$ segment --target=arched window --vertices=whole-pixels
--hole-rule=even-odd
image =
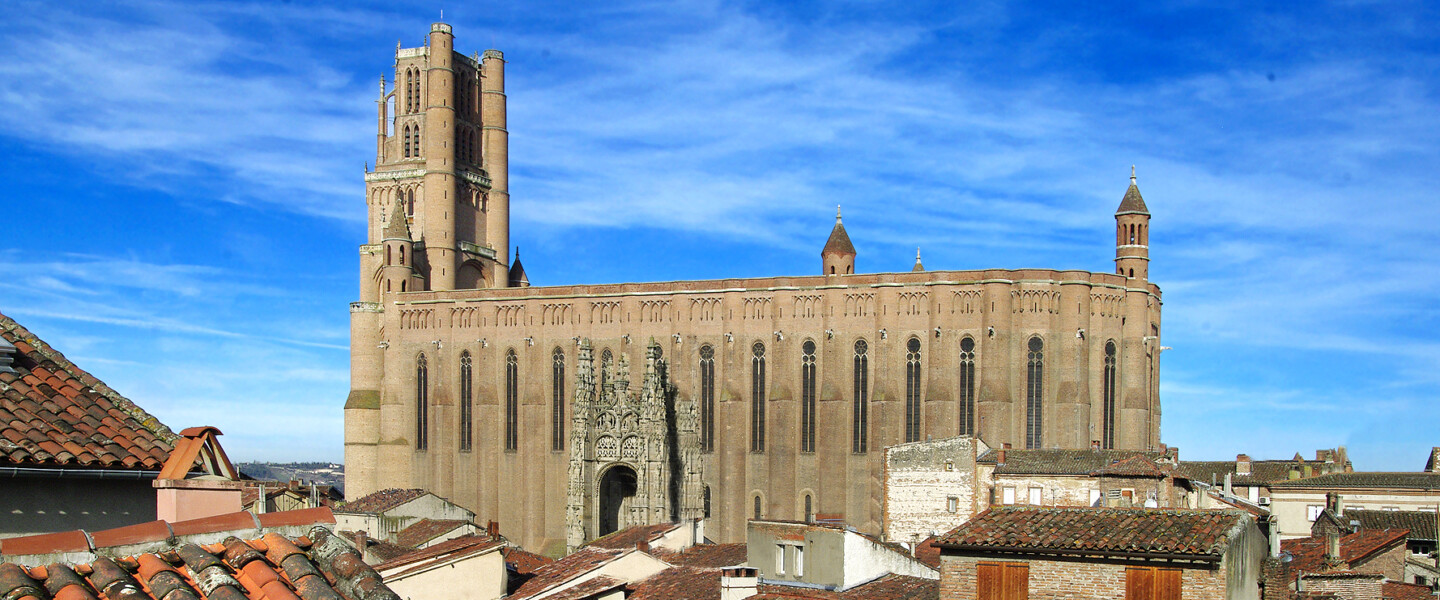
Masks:
[[[803,496],[804,512],[804,520],[807,522],[814,522],[813,500],[811,494],[808,493]]]
[[[866,453],[868,449],[868,365],[867,344],[864,339],[855,341],[854,348],[853,375],[853,388],[852,453]]]
[[[921,345],[918,338],[911,338],[907,343],[906,368],[906,419],[905,441],[910,442],[919,441],[921,434]]]
[[[709,485],[702,485],[702,497],[703,515],[706,519],[711,517],[711,510],[712,506],[711,501],[711,491]]]
[[[402,131],[403,141],[402,145],[403,149],[402,156],[408,159],[411,155],[411,134],[409,124],[402,126]]]
[[[760,495],[756,494],[753,499],[753,518],[757,520],[762,518],[762,499]]]
[[[416,441],[415,445],[417,450],[426,450],[428,446],[428,374],[427,359],[423,353],[418,356],[416,366]]]
[[[610,349],[604,348],[601,354],[601,360],[600,383],[602,390],[608,385],[609,370],[613,360],[613,355]]]
[[[801,452],[811,453],[815,452],[816,416],[816,347],[814,342],[807,340],[802,347],[801,425]]]
[[[700,384],[701,450],[705,452],[714,451],[714,420],[715,416],[714,395],[714,349],[709,345],[705,345],[700,348],[699,354],[700,358],[699,366]]]
[[[975,376],[975,340],[967,335],[960,341],[959,388],[959,431],[961,435],[975,435],[975,391],[976,387]]]
[[[404,266],[406,260],[405,255],[405,250],[404,246],[399,246],[399,264]]]
[[[414,188],[410,188],[406,193],[407,197],[407,216],[411,216],[413,217],[415,209],[415,192]]]
[[[506,356],[505,407],[505,450],[513,452],[518,449],[518,358],[514,350],[509,349]]]
[[[472,390],[473,386],[472,363],[472,357],[468,350],[462,352],[460,359],[460,412],[459,435],[459,447],[461,452],[468,452],[472,451],[473,433],[472,425],[473,419],[473,413]]]
[[[552,357],[552,451],[564,451],[564,412],[565,396],[564,389],[565,357],[563,351],[558,347],[553,350]]]
[[[417,123],[413,131],[414,144],[413,157],[417,158],[422,156],[421,129]]]
[[[1105,449],[1115,449],[1116,397],[1117,348],[1114,340],[1106,342],[1103,377],[1103,433],[1102,442]]]
[[[752,405],[751,452],[765,452],[765,348],[762,342],[756,342],[752,348]]]
[[[1043,340],[1038,336],[1028,339],[1026,404],[1027,408],[1026,431],[1026,449],[1037,449],[1042,447],[1043,407]]]

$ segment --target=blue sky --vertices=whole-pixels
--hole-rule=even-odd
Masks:
[[[860,271],[908,270],[919,245],[927,268],[1113,268],[1113,217],[1133,163],[1153,217],[1152,277],[1164,290],[1163,438],[1188,458],[1279,458],[1345,444],[1359,469],[1415,470],[1438,444],[1440,207],[1440,25],[1435,5],[1419,2],[1257,3],[1054,3],[598,3],[592,8],[543,3],[174,3],[21,2],[8,5],[0,39],[0,173],[9,190],[0,245],[0,308],[173,427],[217,424],[232,458],[266,460],[341,459],[341,407],[348,389],[348,303],[357,297],[356,246],[364,242],[363,166],[374,159],[374,100],[397,40],[415,47],[443,8],[464,53],[495,47],[507,54],[513,234],[533,283],[554,284],[813,273],[836,204],[843,204]]]

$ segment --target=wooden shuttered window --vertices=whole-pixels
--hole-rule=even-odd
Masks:
[[[1181,570],[1177,568],[1159,567],[1128,567],[1126,571],[1126,600],[1181,600]]]
[[[978,563],[977,568],[977,600],[1026,600],[1028,596],[1028,563]]]

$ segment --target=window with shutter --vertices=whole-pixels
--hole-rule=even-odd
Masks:
[[[1028,596],[1028,563],[978,563],[977,568],[977,600],[1026,600]]]
[[[1181,570],[1177,568],[1155,567],[1129,567],[1126,571],[1126,600],[1181,600]]]

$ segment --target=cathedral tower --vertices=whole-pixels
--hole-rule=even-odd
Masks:
[[[1148,241],[1150,214],[1138,189],[1133,165],[1131,182],[1115,214],[1117,224],[1116,257],[1117,274],[1142,280],[1148,280]]]
[[[837,205],[837,212],[836,221],[831,233],[821,253],[823,274],[827,275],[837,275],[854,274],[856,251],[841,221],[840,209]]]

